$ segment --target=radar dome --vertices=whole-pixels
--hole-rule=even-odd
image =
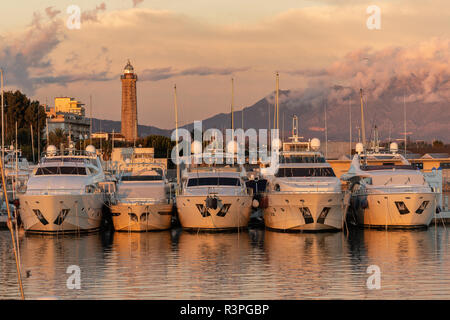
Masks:
[[[191,153],[195,154],[199,154],[202,153],[202,143],[200,141],[196,140],[192,142],[191,147]]]
[[[390,145],[390,150],[393,154],[394,153],[398,152],[398,144],[394,142],[393,141]]]
[[[319,150],[320,146],[320,140],[317,138],[313,138],[310,143],[312,149],[315,151]]]
[[[229,141],[227,145],[227,153],[229,153],[233,154],[237,153],[238,149],[238,145],[236,141]]]
[[[86,152],[94,154],[96,153],[96,148],[92,145],[88,145],[86,148]]]
[[[55,155],[57,151],[57,150],[56,146],[52,145],[49,145],[47,148],[47,154],[50,155]]]
[[[364,151],[364,147],[362,143],[357,143],[355,147],[355,149],[356,153],[360,154]]]

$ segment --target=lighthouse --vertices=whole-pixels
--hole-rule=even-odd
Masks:
[[[127,142],[135,142],[138,137],[137,103],[137,92],[136,88],[137,76],[134,72],[134,69],[129,60],[124,69],[123,75],[121,75],[122,89],[122,99],[121,122],[121,132]]]

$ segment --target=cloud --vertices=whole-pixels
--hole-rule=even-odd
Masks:
[[[307,79],[310,88],[321,88],[328,93],[328,102],[342,103],[350,97],[355,98],[359,95],[359,88],[363,88],[365,94],[369,100],[382,100],[403,101],[404,94],[407,102],[422,102],[426,103],[439,102],[447,102],[450,98],[450,67],[447,63],[450,59],[450,38],[434,38],[415,45],[405,47],[393,46],[378,50],[369,47],[352,51],[325,69],[307,70],[296,74]]]
[[[133,7],[135,7],[139,4],[143,2],[145,0],[132,0],[133,4]]]
[[[107,72],[101,72],[97,73],[90,73],[72,74],[68,74],[57,76],[46,76],[34,77],[31,79],[34,84],[38,86],[45,84],[56,84],[64,86],[72,82],[87,81],[101,82],[113,80],[118,78],[118,75],[112,76],[108,76]]]
[[[204,67],[200,67],[188,68],[183,70],[177,71],[170,67],[164,67],[166,68],[144,69],[138,76],[141,81],[157,81],[167,79],[174,77],[183,76],[195,76],[224,75],[231,75],[235,73],[240,72],[246,71],[250,69],[249,67],[235,68],[220,68]]]
[[[328,74],[327,70],[323,69],[313,70],[315,69],[301,69],[297,70],[285,70],[283,73],[296,76],[315,77],[317,77],[324,76]]]
[[[45,12],[50,19],[52,19],[62,11],[58,10],[53,10],[53,9],[52,5],[51,7],[47,7],[45,10]]]
[[[100,81],[107,81],[106,72],[88,73],[80,74],[76,73],[72,74],[67,70],[58,72],[64,76],[53,76],[54,71],[54,61],[52,55],[61,43],[67,40],[67,36],[64,32],[64,20],[56,17],[61,11],[53,9],[53,7],[48,7],[44,9],[45,17],[39,12],[34,13],[31,23],[21,32],[10,35],[0,42],[0,64],[4,69],[7,80],[7,84],[15,86],[25,90],[29,94],[33,94],[36,88],[46,84],[59,83],[64,86],[68,83],[85,80]],[[107,9],[105,3],[101,3],[94,10],[86,11],[82,14],[82,20],[87,21],[98,21],[97,14]],[[75,52],[71,50],[70,54],[65,55],[65,62],[78,66],[77,62],[81,59],[79,52]],[[107,54],[108,50],[105,46],[101,46],[101,55]],[[97,55],[96,60],[102,57]]]
[[[99,21],[98,17],[98,13],[99,13],[106,10],[106,4],[103,2],[94,9],[87,11],[83,11],[81,14],[81,23],[88,21],[97,22]]]
[[[52,69],[52,63],[48,56],[60,43],[59,31],[62,25],[55,20],[45,21],[40,14],[35,14],[31,23],[24,31],[15,37],[8,38],[8,41],[2,41],[0,48],[0,64],[5,70],[8,85],[14,85],[23,88],[31,93],[35,92],[31,75],[32,71],[47,70]]]
[[[171,97],[164,92],[173,77],[185,77],[186,103],[192,105],[188,116],[199,119],[224,110],[229,102],[229,90],[223,90],[226,76],[239,72],[236,101],[240,105],[250,105],[275,88],[274,71],[280,71],[280,88],[301,88],[291,91],[293,99],[286,99],[286,108],[295,108],[299,100],[304,111],[323,110],[324,98],[328,105],[346,103],[350,96],[355,103],[359,100],[359,88],[363,86],[367,102],[379,100],[401,103],[406,89],[406,101],[422,101],[429,104],[444,101],[448,95],[448,40],[450,29],[447,0],[434,0],[427,2],[414,0],[382,1],[382,30],[371,31],[366,28],[366,1],[352,1],[352,5],[343,5],[324,0],[326,5],[311,2],[309,6],[290,10],[262,18],[215,22],[201,17],[161,10],[153,10],[141,7],[106,11],[106,1],[85,13],[81,30],[66,30],[62,14],[51,17],[55,8],[34,17],[35,29],[28,28],[19,34],[1,34],[0,49],[0,65],[7,66],[8,84],[15,83],[25,90],[38,91],[39,98],[52,95],[59,89],[52,85],[58,80],[70,85],[68,90],[84,96],[88,90],[99,90],[98,96],[105,106],[116,106],[120,111],[120,90],[111,94],[113,84],[119,87],[119,83],[104,83],[104,79],[114,78],[121,73],[126,58],[132,57],[142,86],[139,95],[142,106],[146,101],[163,106],[171,104]],[[153,116],[141,113],[142,120],[170,126],[172,119],[166,114]],[[324,126],[317,118],[310,126]],[[433,43],[428,40],[437,34],[442,36]]]

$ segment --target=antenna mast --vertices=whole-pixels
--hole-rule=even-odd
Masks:
[[[350,152],[349,154],[351,158],[352,150],[352,119],[351,100],[349,97],[349,137],[349,143]]]

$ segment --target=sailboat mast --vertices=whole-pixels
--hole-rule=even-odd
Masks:
[[[30,127],[31,131],[31,135],[32,149],[33,159],[33,163],[35,163],[35,158],[34,145],[33,132],[33,128],[31,123]],[[39,155],[38,156],[39,158]]]
[[[277,71],[276,76],[276,129],[279,129],[279,74]],[[275,127],[275,122],[274,125]]]
[[[1,144],[2,150],[1,155],[2,165],[4,162],[4,130],[4,88],[3,69],[0,69],[1,89],[1,109],[2,133],[2,146]]]
[[[350,151],[349,155],[351,156],[352,152],[352,119],[351,100],[349,97],[349,147]]]
[[[92,95],[90,95],[90,125],[89,138],[91,142],[92,139]]]
[[[363,90],[361,87],[360,92],[361,112],[361,125],[362,139],[363,147],[365,150],[366,146],[365,127],[364,116],[363,98]]]
[[[14,186],[14,190],[17,195],[17,190],[18,172],[18,137],[17,120],[15,123],[16,145],[15,148],[15,168],[16,174]],[[17,197],[13,196],[14,199]]]
[[[48,118],[46,118],[46,132],[47,142],[47,146],[50,144],[49,139],[49,133],[48,122]]]
[[[179,154],[179,146],[178,141],[179,143],[178,132],[178,123],[177,98],[176,83],[174,86],[174,99],[175,117],[176,137],[176,152],[177,166],[176,170],[177,174],[177,186],[180,182],[180,178],[179,161],[178,162]]]
[[[325,158],[327,158],[328,148],[327,130],[327,106],[325,100],[324,101],[324,110],[325,126]]]
[[[234,130],[234,80],[235,79],[231,78],[231,129]]]
[[[406,132],[406,110],[405,95],[403,95],[404,117],[404,154],[406,158],[407,141]]]

